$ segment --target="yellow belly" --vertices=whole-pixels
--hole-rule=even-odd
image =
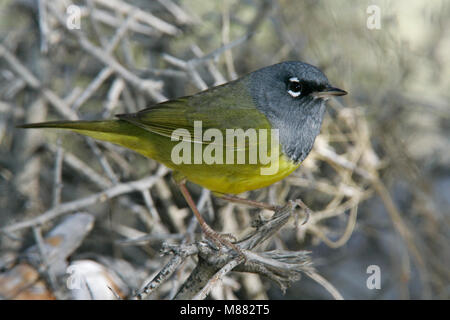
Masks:
[[[276,182],[281,180],[290,174],[299,167],[300,163],[295,163],[284,155],[281,155],[278,160],[278,169],[275,174],[267,175],[262,175],[260,172],[261,167],[254,165],[216,165],[214,166],[202,165],[195,167],[190,166],[189,167],[177,168],[179,172],[190,181],[202,186],[212,191],[220,193],[238,194],[243,192],[266,187]]]

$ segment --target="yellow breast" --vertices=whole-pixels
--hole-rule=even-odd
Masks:
[[[212,191],[221,193],[238,194],[243,192],[266,187],[281,180],[286,177],[299,167],[300,163],[295,163],[284,155],[280,155],[278,159],[278,163],[270,165],[277,165],[277,171],[273,174],[261,174],[261,166],[249,165],[234,165],[212,166],[202,165],[196,168],[195,172],[190,172],[193,170],[182,170],[187,179]]]

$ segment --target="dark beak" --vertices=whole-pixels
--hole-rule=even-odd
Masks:
[[[347,94],[347,92],[341,89],[329,86],[323,90],[319,92],[314,92],[312,95],[318,98],[329,98],[333,96],[342,96]]]

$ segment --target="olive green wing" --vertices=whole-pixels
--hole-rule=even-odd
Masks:
[[[127,121],[139,127],[154,133],[171,138],[175,132],[178,137],[188,141],[203,143],[210,143],[202,141],[202,133],[209,129],[219,129],[225,138],[227,129],[242,129],[245,131],[250,128],[259,129],[270,129],[270,125],[266,117],[256,108],[250,95],[244,84],[237,82],[232,82],[197,94],[189,97],[185,97],[158,104],[133,114],[118,115],[119,119]]]

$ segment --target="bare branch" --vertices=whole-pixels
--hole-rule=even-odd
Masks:
[[[37,217],[2,228],[0,232],[12,232],[38,225],[40,225],[61,215],[69,212],[78,210],[100,202],[104,202],[110,199],[126,193],[147,189],[154,185],[156,181],[167,173],[169,170],[162,165],[156,174],[142,179],[140,180],[123,183],[118,184],[106,190],[78,200],[64,203],[43,213]]]

